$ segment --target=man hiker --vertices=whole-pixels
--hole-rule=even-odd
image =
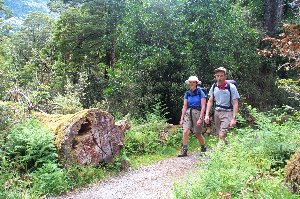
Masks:
[[[223,66],[215,69],[215,74],[216,82],[211,88],[208,95],[210,96],[207,104],[207,108],[205,118],[205,123],[209,125],[209,112],[215,102],[214,123],[215,121],[216,132],[219,136],[219,140],[226,144],[227,132],[229,128],[233,128],[236,124],[236,118],[238,111],[238,99],[240,98],[239,94],[235,85],[226,80],[226,70]]]
[[[195,135],[199,142],[201,146],[201,151],[204,152],[206,151],[205,141],[203,136],[201,132],[201,125],[203,125],[203,118],[205,111],[206,101],[206,97],[203,91],[199,88],[197,88],[197,84],[201,83],[196,76],[190,76],[188,80],[184,82],[190,86],[189,90],[185,93],[184,97],[184,101],[182,111],[180,123],[183,127],[183,134],[182,149],[181,154],[178,155],[178,157],[183,157],[187,156],[189,138],[189,134],[191,130]]]

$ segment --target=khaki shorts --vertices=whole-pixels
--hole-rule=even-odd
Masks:
[[[192,115],[193,127],[192,124],[190,116],[190,111],[189,107],[186,111],[184,118],[183,127],[184,129],[189,128],[187,129],[193,130],[191,131],[195,134],[201,134],[201,131],[202,125],[197,125],[197,120],[198,120],[200,115],[200,111],[196,109],[192,109]]]
[[[214,119],[216,131],[217,135],[218,134],[221,132],[227,133],[228,129],[229,129],[230,123],[233,117],[233,112],[231,111],[218,111],[216,110],[214,114]]]

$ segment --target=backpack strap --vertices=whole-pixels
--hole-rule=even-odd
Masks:
[[[201,88],[197,88],[199,87],[195,88],[197,89],[197,96],[198,94],[201,100],[201,90],[202,92]]]
[[[196,95],[199,95],[200,99],[201,97],[201,88],[198,88],[197,86],[196,91]],[[186,95],[189,96],[191,96],[192,91],[190,89],[186,91]]]
[[[227,82],[227,88],[230,94],[230,109],[233,109],[232,98],[232,94],[230,86],[231,83]]]
[[[215,103],[214,91],[216,86],[216,81],[213,85],[212,92],[212,96]]]

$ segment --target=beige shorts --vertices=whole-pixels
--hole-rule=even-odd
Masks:
[[[187,129],[193,130],[191,131],[195,134],[201,134],[201,131],[202,125],[197,125],[197,120],[198,120],[200,115],[200,111],[196,109],[192,109],[192,115],[193,127],[192,124],[190,114],[190,109],[187,109],[184,117],[183,127],[184,129],[189,128]]]
[[[217,135],[218,134],[221,132],[227,133],[228,129],[229,129],[230,123],[233,117],[233,112],[231,111],[218,111],[216,110],[214,114],[214,119],[216,131]]]

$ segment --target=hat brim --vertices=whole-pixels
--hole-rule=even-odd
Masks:
[[[190,80],[186,80],[185,83],[188,84],[189,84]],[[197,84],[201,84],[201,81],[198,80],[197,82],[196,80]]]
[[[226,71],[224,70],[218,69],[213,70],[216,72],[214,73],[220,72],[224,72],[226,75]]]

